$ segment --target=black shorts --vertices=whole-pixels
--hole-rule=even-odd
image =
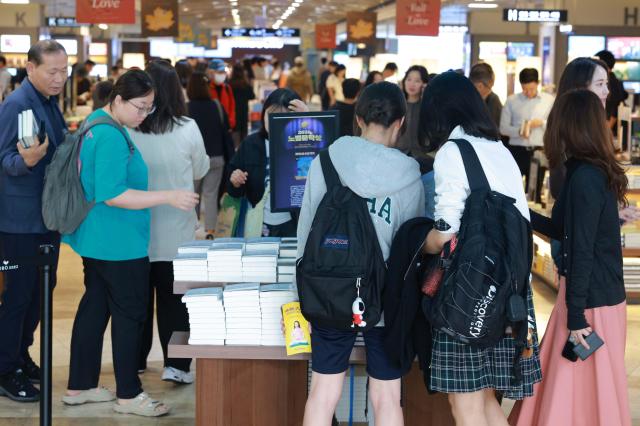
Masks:
[[[353,331],[344,331],[312,325],[311,341],[312,345],[312,370],[317,373],[324,374],[336,374],[344,372],[348,369],[350,356],[356,340],[357,333]],[[394,380],[403,377],[400,369],[393,367],[384,349],[383,343],[384,327],[375,327],[363,333],[365,343],[367,372],[370,377],[379,380]]]

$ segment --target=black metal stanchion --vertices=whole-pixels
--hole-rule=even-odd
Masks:
[[[51,267],[50,260],[40,267],[42,281],[40,296],[41,294],[40,349],[40,363],[41,369],[40,392],[40,426],[52,426],[52,292]],[[49,258],[55,248],[51,245],[40,245],[40,255],[45,258]]]

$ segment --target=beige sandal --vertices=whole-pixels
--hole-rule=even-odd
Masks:
[[[79,394],[71,396],[69,395],[64,395],[62,399],[63,403],[70,405],[79,405],[87,403],[94,403],[107,402],[112,401],[116,399],[115,395],[111,391],[104,387],[98,387],[98,388],[86,390],[81,391]]]
[[[142,392],[135,398],[128,403],[125,404],[115,403],[113,407],[114,411],[123,414],[133,414],[146,417],[157,417],[165,415],[170,412],[170,407],[161,402],[156,400],[152,400],[148,393]]]

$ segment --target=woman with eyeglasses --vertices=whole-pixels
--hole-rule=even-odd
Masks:
[[[149,251],[150,208],[165,205],[185,211],[192,211],[199,197],[189,189],[161,191],[149,191],[147,166],[140,152],[131,141],[125,127],[136,128],[154,111],[155,88],[150,76],[142,70],[130,70],[117,80],[105,107],[94,112],[86,119],[90,122],[98,119],[107,121],[93,127],[83,138],[79,161],[81,182],[87,199],[95,204],[79,227],[63,239],[83,258],[85,292],[80,302],[73,326],[68,388],[62,400],[69,405],[117,400],[113,407],[115,412],[152,417],[168,414],[170,407],[152,399],[143,390],[138,375],[139,349],[141,345],[149,295]],[[111,317],[112,325],[113,363],[117,390],[115,395],[105,387],[98,387],[104,331]]]
[[[156,93],[154,102],[156,111],[148,116],[135,130],[130,131],[131,139],[140,151],[148,168],[149,190],[174,189],[194,191],[194,181],[202,179],[206,175],[210,165],[201,132],[196,122],[188,117],[182,89],[176,69],[165,61],[153,61],[145,68],[157,87],[163,87]],[[180,384],[193,382],[193,375],[190,371],[191,358],[176,359],[167,357],[168,342],[173,331],[189,331],[188,312],[179,295],[173,293],[174,274],[172,261],[176,256],[180,245],[195,239],[197,220],[195,210],[183,211],[166,206],[151,207],[151,231],[149,249],[150,270],[149,281],[149,301],[142,346],[140,350],[139,372],[145,371],[153,340],[154,292],[157,309],[157,324],[164,361],[163,380]]]

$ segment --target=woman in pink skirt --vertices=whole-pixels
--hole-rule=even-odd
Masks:
[[[598,96],[590,90],[568,91],[557,99],[550,114],[544,139],[545,152],[552,168],[565,163],[567,174],[562,193],[554,206],[551,220],[535,214],[532,218],[534,229],[561,242],[560,291],[540,349],[543,381],[534,387],[534,396],[517,403],[509,418],[510,425],[531,426],[578,425],[583,426],[631,426],[624,358],[626,335],[626,307],[622,268],[618,206],[626,203],[627,179],[621,166],[616,160],[604,110]],[[585,360],[570,361],[562,355],[568,339],[589,348],[585,338],[593,332],[597,334],[605,343]]]

